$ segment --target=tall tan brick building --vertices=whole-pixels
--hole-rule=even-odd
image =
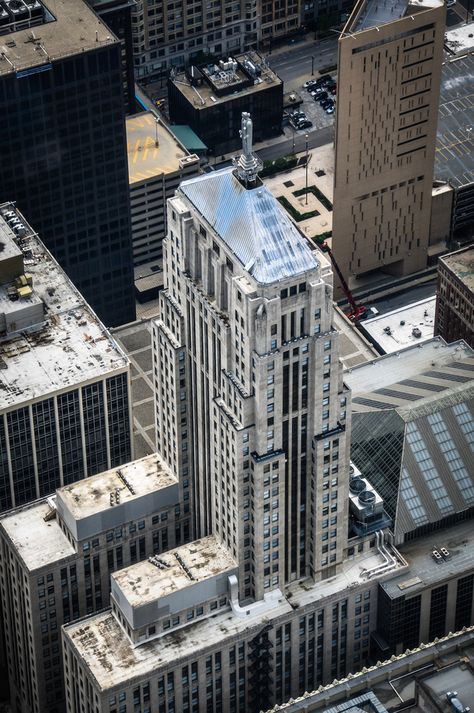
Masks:
[[[404,275],[425,268],[430,227],[431,198],[446,7],[440,0],[424,0],[417,2],[402,0],[359,0],[340,37],[338,69],[339,96],[336,123],[336,158],[333,231],[333,251],[343,273],[350,283],[357,277],[372,270],[381,269],[395,275]]]

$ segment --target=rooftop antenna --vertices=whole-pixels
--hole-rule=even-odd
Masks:
[[[253,133],[253,124],[249,112],[242,112],[241,124],[241,128],[239,133],[242,140],[242,153],[238,158],[234,158],[233,163],[237,170],[237,176],[246,187],[250,184],[255,184],[258,174],[262,167],[262,161],[256,155],[252,153]]]

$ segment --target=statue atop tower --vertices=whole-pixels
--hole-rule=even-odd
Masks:
[[[259,158],[252,153],[253,133],[253,123],[249,112],[242,112],[240,135],[242,142],[242,153],[238,158],[234,158],[233,164],[237,169],[237,176],[246,187],[255,185],[257,179],[258,173],[261,169],[263,164]]]

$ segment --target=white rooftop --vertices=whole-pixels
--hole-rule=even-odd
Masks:
[[[456,55],[463,54],[473,49],[474,49],[474,22],[469,22],[471,23],[461,25],[452,29],[448,29],[445,33],[445,45],[449,51]]]
[[[177,479],[161,458],[155,453],[139,459],[60,488],[57,492],[57,496],[75,519],[82,519],[99,512],[110,509],[110,494],[118,491],[121,504],[133,501],[147,494],[168,486],[177,484]]]
[[[20,213],[16,211],[21,221],[27,227],[27,234],[21,240],[25,271],[33,276],[33,295],[12,303],[7,294],[10,284],[0,284],[0,312],[4,312],[13,306],[37,305],[40,299],[44,304],[44,322],[29,329],[13,333],[0,333],[0,400],[1,407],[10,407],[73,385],[83,381],[97,379],[117,369],[126,370],[128,359],[63,271]],[[0,214],[0,239],[8,252],[15,249],[15,235]],[[5,254],[5,250],[0,253],[0,267]],[[1,207],[15,210],[13,205],[7,204]]]
[[[434,327],[436,304],[436,297],[433,296],[364,321],[362,325],[364,330],[369,334],[386,354],[396,352],[405,347],[423,342],[432,338],[434,334]],[[412,330],[419,330],[421,336],[415,336]]]
[[[52,564],[56,561],[75,555],[75,550],[59,526],[55,518],[45,522],[45,517],[53,512],[47,501],[44,500],[24,508],[15,510],[0,519],[0,526],[5,531],[16,548],[18,554],[31,572]]]
[[[228,570],[235,570],[237,565],[227,549],[214,536],[210,536],[159,555],[159,559],[165,568],[159,568],[147,560],[138,563],[114,573],[112,577],[132,607],[143,606],[150,602],[154,602],[161,598],[194,585],[198,582],[211,578]]]
[[[474,351],[463,341],[455,342],[449,345],[440,337],[436,337],[417,346],[408,347],[394,354],[388,354],[361,365],[355,367],[344,372],[344,381],[351,390],[353,398],[358,394],[372,392],[376,390],[413,377],[432,369],[446,369],[446,366],[452,362],[457,362],[474,356]]]

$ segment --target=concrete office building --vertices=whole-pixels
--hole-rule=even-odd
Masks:
[[[23,504],[54,492],[57,488],[128,460],[131,456],[131,415],[129,393],[129,361],[119,347],[13,204],[2,204],[0,208],[0,388],[0,511]]]
[[[242,126],[244,150],[235,171],[227,169],[183,182],[169,205],[165,260],[166,289],[160,293],[161,317],[154,326],[157,432],[158,450],[179,478],[183,503],[190,502],[196,541],[153,563],[130,568],[115,580],[112,610],[65,630],[65,662],[67,697],[70,711],[92,699],[101,711],[122,710],[133,701],[144,710],[217,711],[258,710],[271,701],[285,700],[301,686],[313,686],[367,660],[371,625],[375,620],[376,579],[365,579],[366,570],[396,570],[406,566],[389,544],[368,535],[348,544],[349,472],[347,434],[349,394],[342,382],[338,351],[338,333],[332,330],[331,269],[321,265],[277,202],[257,178],[258,163],[251,153],[251,124],[245,115]],[[290,661],[300,645],[305,646],[298,670]],[[357,636],[348,622],[355,617],[361,628]],[[348,574],[361,588],[347,589]],[[173,572],[176,589],[170,595],[169,578]],[[335,624],[339,635],[329,634]]]
[[[185,3],[179,0],[167,6],[159,0],[138,0],[132,13],[132,29],[136,77],[141,78],[151,75],[165,74],[168,69],[175,67],[184,67],[197,57],[205,55],[224,56],[257,47],[259,32],[259,2],[255,0],[241,3],[234,0],[214,1],[205,6],[199,1]]]
[[[6,513],[0,520],[0,571],[6,651],[12,705],[15,713],[53,713],[64,710],[65,705],[60,648],[60,631],[62,624],[109,606],[110,573],[173,547],[187,537],[187,518],[179,508],[177,480],[156,454],[58,489],[54,496]]]
[[[339,335],[332,327],[332,295],[330,267],[320,262],[267,189],[257,180],[258,163],[251,151],[251,123],[245,114],[242,123],[243,152],[234,169],[226,169],[183,182],[169,203],[168,234],[165,243],[165,288],[160,294],[160,319],[155,322],[153,335],[158,449],[174,474],[178,475],[181,501],[190,504],[194,541],[153,560],[132,565],[112,576],[112,608],[64,627],[63,647],[67,708],[72,713],[89,707],[98,713],[123,713],[130,708],[140,712],[229,713],[258,711],[359,669],[369,661],[371,648],[395,649],[406,640],[405,631],[389,632],[389,642],[377,640],[377,607],[381,587],[397,576],[397,590],[404,593],[419,573],[413,594],[430,603],[418,620],[422,637],[433,609],[438,631],[449,626],[456,615],[468,624],[473,616],[462,597],[458,608],[448,608],[459,580],[474,573],[472,528],[451,534],[462,545],[437,567],[432,567],[433,542],[415,543],[406,558],[395,549],[381,497],[349,461],[350,392],[343,381],[339,359]],[[450,582],[443,619],[442,602],[429,592]]]
[[[332,330],[331,273],[321,265],[282,208],[256,175],[257,163],[251,153],[251,121],[245,117],[242,127],[244,150],[237,167],[207,174],[181,184],[176,197],[169,201],[165,264],[166,289],[161,298],[160,320],[154,326],[154,364],[156,379],[157,448],[189,490],[197,538],[213,532],[225,543],[239,563],[239,598],[261,600],[264,594],[302,576],[311,575],[317,580],[333,575],[342,563],[347,527],[344,503],[347,498],[347,481],[337,475],[348,468],[347,430],[350,419],[348,392],[342,382],[338,333]],[[323,515],[323,481],[327,478],[328,488],[334,487],[332,552],[321,548]],[[274,531],[263,549],[264,531]]]
[[[440,0],[359,0],[339,38],[338,65],[338,102],[336,120],[336,151],[332,250],[350,286],[357,277],[374,270],[396,275],[404,275],[426,268],[430,233],[431,200],[445,21],[445,4]]]
[[[198,174],[200,170],[199,158],[194,154],[189,154],[165,125],[159,121],[152,111],[139,113],[126,119],[133,250],[133,262],[141,277],[135,280],[136,295],[140,301],[151,277],[156,286],[162,286],[162,243],[166,233],[166,202],[174,193],[181,181]]]
[[[460,339],[464,340],[474,349],[474,247],[470,246],[440,258],[438,265],[437,300],[436,304],[435,333],[440,335],[448,342]]]
[[[20,25],[15,22],[1,25],[2,51],[0,58],[0,113],[3,118],[0,136],[0,201],[15,200],[68,275],[107,326],[131,322],[135,317],[130,219],[121,61],[121,44],[108,28],[83,1],[56,0],[51,7],[47,1],[34,3],[35,12],[40,11],[40,20],[33,16],[34,27],[26,20]],[[19,4],[13,1],[5,3],[10,9]]]

